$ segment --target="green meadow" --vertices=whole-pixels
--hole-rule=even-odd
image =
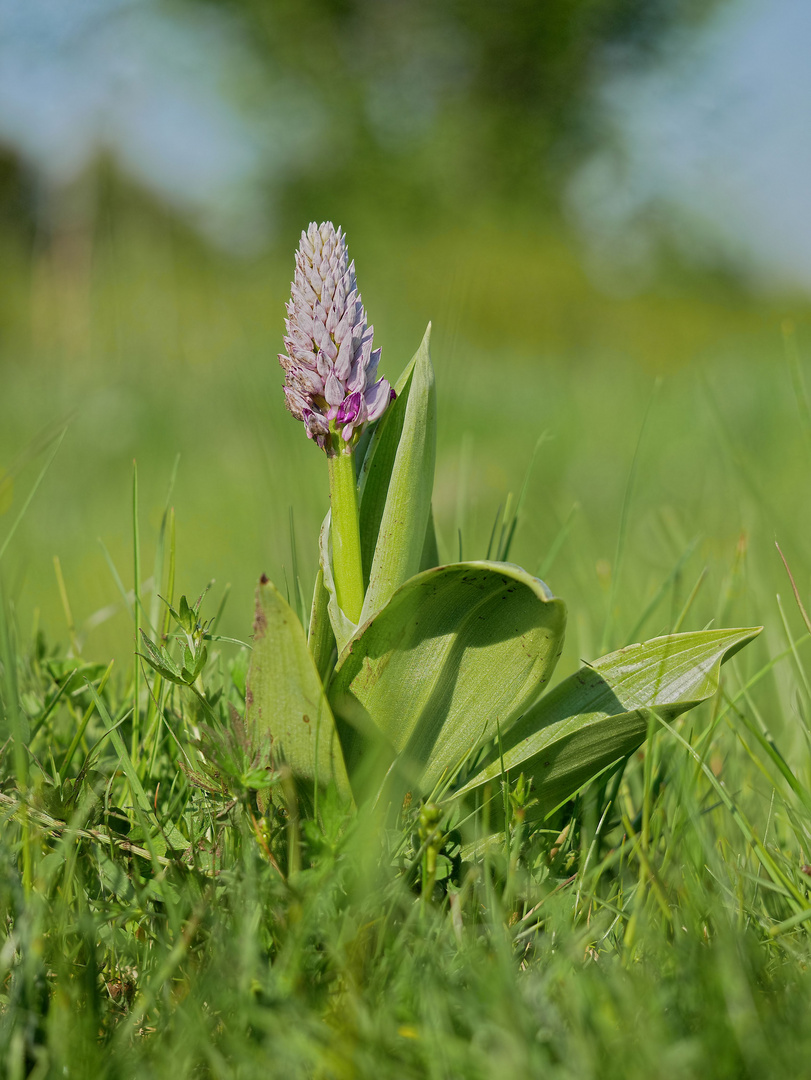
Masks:
[[[641,295],[611,299],[589,283],[569,238],[553,222],[530,233],[493,222],[448,234],[384,235],[384,228],[350,231],[367,309],[383,349],[381,372],[396,380],[430,321],[440,415],[435,514],[443,557],[472,556],[484,554],[498,509],[518,497],[532,463],[514,553],[517,562],[545,575],[582,624],[584,657],[605,616],[614,583],[611,645],[623,642],[678,561],[691,551],[645,629],[662,630],[707,567],[691,616],[698,626],[721,614],[750,621],[786,584],[772,541],[779,539],[800,580],[804,572],[804,479],[809,452],[801,360],[809,312],[798,299],[755,299],[730,282],[671,274]],[[36,617],[53,639],[65,637],[66,623],[53,566],[58,556],[74,622],[88,654],[127,660],[132,634],[110,562],[128,589],[132,587],[132,470],[138,465],[143,578],[151,577],[155,543],[172,476],[181,590],[195,596],[214,578],[214,594],[232,586],[223,617],[235,635],[250,616],[254,581],[263,571],[279,582],[292,575],[290,517],[292,511],[303,587],[309,593],[315,571],[314,542],[329,500],[323,464],[284,409],[278,361],[297,231],[260,261],[225,261],[150,212],[131,210],[98,236],[69,237],[34,257],[9,243],[4,252],[1,461],[14,483],[4,485],[3,524],[11,525],[44,460],[51,437],[66,428],[61,447],[4,558],[4,576],[26,632]],[[787,350],[786,321],[796,326]]]
[[[9,1077],[504,1077],[775,1077],[807,1070],[811,907],[811,673],[805,622],[776,542],[807,608],[811,581],[811,318],[802,298],[752,295],[735,278],[668,267],[642,291],[610,295],[589,282],[573,240],[553,218],[526,228],[500,211],[462,228],[387,229],[350,205],[346,227],[385,376],[396,381],[431,320],[439,420],[434,508],[441,560],[482,558],[518,509],[511,559],[543,578],[568,607],[567,643],[553,682],[610,649],[677,630],[764,625],[763,634],[724,667],[719,695],[669,726],[652,724],[645,747],[538,824],[523,821],[531,796],[512,775],[505,790],[508,822],[494,843],[477,854],[456,850],[449,825],[438,847],[444,869],[429,891],[421,870],[427,834],[415,805],[388,831],[326,802],[318,819],[256,818],[240,734],[247,656],[238,643],[212,643],[202,685],[230,719],[214,748],[219,779],[196,787],[194,761],[206,736],[198,700],[176,688],[160,699],[151,671],[134,656],[135,589],[145,622],[163,623],[162,596],[198,598],[222,637],[250,641],[255,586],[263,572],[292,598],[313,593],[319,526],[330,504],[323,458],[283,407],[282,322],[301,222],[285,220],[270,254],[240,261],[211,253],[173,222],[133,200],[87,233],[64,234],[45,246],[4,235],[0,274],[0,575],[2,581],[0,803],[0,1054]]]

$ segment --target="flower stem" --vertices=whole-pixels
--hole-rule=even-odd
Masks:
[[[361,554],[356,477],[355,470],[354,451],[343,453],[343,442],[336,433],[332,436],[339,445],[337,453],[329,459],[333,572],[338,603],[346,616],[354,623],[359,623],[364,599],[364,587]]]

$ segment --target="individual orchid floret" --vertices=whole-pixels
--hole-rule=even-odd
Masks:
[[[378,419],[396,395],[386,378],[376,378],[381,349],[373,349],[373,326],[367,326],[366,315],[357,287],[354,262],[349,263],[345,235],[330,222],[312,223],[301,237],[287,311],[285,345],[287,352],[278,356],[285,373],[285,393],[288,410],[305,425],[307,435],[331,456],[339,449],[338,437],[348,453],[365,425]]]

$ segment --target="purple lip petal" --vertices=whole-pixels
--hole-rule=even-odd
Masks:
[[[360,431],[368,420],[368,414],[365,401],[362,394],[358,394],[359,403],[356,415],[344,426],[342,436],[346,443],[350,443],[356,431]],[[353,399],[356,396],[352,395]]]
[[[335,421],[339,424],[351,424],[355,422],[361,409],[362,400],[362,396],[360,392],[356,392],[344,399],[338,410]]]

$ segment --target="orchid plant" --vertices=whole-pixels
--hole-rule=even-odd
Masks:
[[[382,351],[374,346],[344,234],[330,223],[313,224],[301,235],[286,322],[285,351],[281,356],[288,409],[328,459],[331,507],[320,533],[320,563],[307,630],[281,593],[263,576],[257,591],[253,649],[247,683],[247,729],[257,750],[269,750],[275,763],[285,763],[306,795],[332,785],[348,801],[376,800],[396,809],[406,796],[451,800],[476,796],[479,806],[498,791],[500,778],[533,783],[535,815],[549,812],[598,775],[639,748],[656,717],[668,722],[716,692],[721,664],[759,633],[759,628],[717,629],[671,635],[632,645],[589,663],[544,693],[562,649],[567,609],[543,582],[512,562],[476,561],[440,564],[432,514],[436,435],[435,384],[429,349],[430,329],[394,388],[377,373]]]

